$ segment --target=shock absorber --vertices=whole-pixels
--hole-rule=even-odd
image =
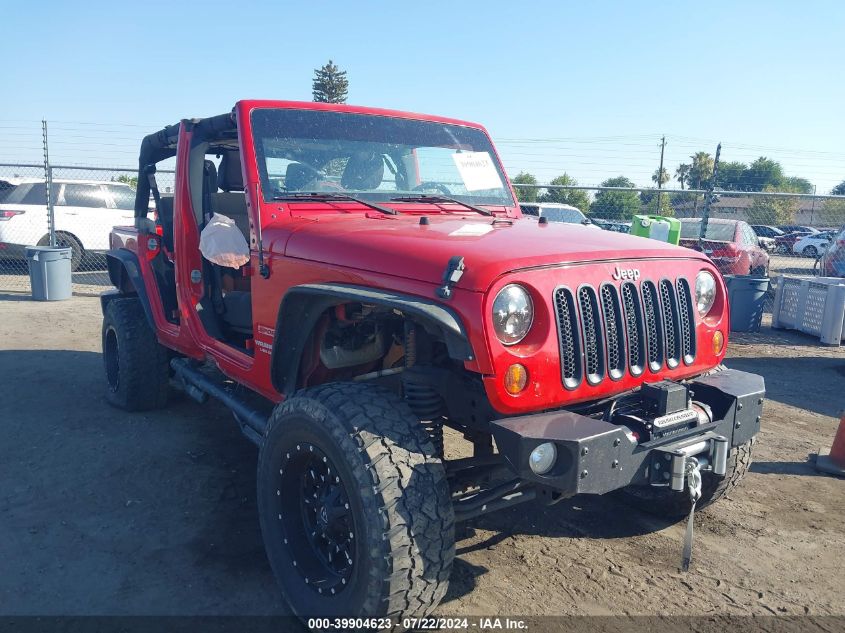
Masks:
[[[415,415],[420,419],[423,426],[433,442],[436,455],[442,458],[444,450],[443,427],[443,400],[438,392],[424,374],[423,369],[418,363],[426,359],[420,357],[420,352],[425,357],[426,346],[419,346],[419,338],[425,339],[424,332],[419,332],[415,324],[406,322],[404,342],[405,354],[405,370],[403,374],[403,397]]]

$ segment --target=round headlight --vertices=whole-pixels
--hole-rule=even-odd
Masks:
[[[529,456],[529,466],[534,473],[540,475],[544,474],[551,470],[556,460],[557,452],[555,444],[547,442],[539,445],[533,449]]]
[[[505,345],[512,345],[517,343],[525,337],[531,327],[534,313],[532,301],[527,291],[522,286],[511,284],[504,287],[495,298],[492,308],[492,318],[494,330],[499,341]]]
[[[697,274],[695,285],[695,300],[697,310],[700,316],[704,317],[711,309],[715,300],[716,292],[716,281],[712,274],[706,271],[702,271]]]

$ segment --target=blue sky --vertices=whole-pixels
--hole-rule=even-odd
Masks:
[[[52,156],[64,162],[131,165],[142,134],[184,117],[213,115],[227,110],[240,97],[311,99],[312,70],[331,58],[350,74],[349,103],[440,114],[484,123],[496,141],[510,175],[524,168],[545,181],[565,170],[587,185],[622,173],[644,186],[657,166],[660,134],[667,134],[666,164],[671,170],[697,149],[712,151],[721,139],[724,159],[749,161],[762,154],[781,160],[788,174],[808,177],[823,193],[845,178],[845,82],[841,80],[845,58],[845,5],[840,2],[714,2],[694,4],[650,2],[352,2],[206,2],[84,3],[48,1],[4,6],[0,51],[6,61],[0,83],[0,161],[38,159],[41,117],[51,121]]]

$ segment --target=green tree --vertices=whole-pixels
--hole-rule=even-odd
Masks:
[[[675,212],[672,203],[672,198],[671,194],[663,192],[658,196],[658,189],[648,189],[640,193],[641,212],[652,215],[670,216],[674,216]],[[658,197],[661,199],[658,208]]]
[[[784,175],[782,167],[779,162],[761,156],[750,164],[744,175],[745,186],[746,190],[755,191],[774,191],[784,184]]]
[[[655,170],[651,177],[652,182],[653,182],[661,187],[670,181],[671,178],[668,171],[664,168],[660,168]]]
[[[745,174],[748,168],[746,164],[737,161],[720,163],[719,165],[718,182],[718,187],[725,190],[732,191],[740,191],[745,190],[746,185],[745,178]]]
[[[689,188],[696,189],[706,189],[709,185],[713,170],[714,164],[713,156],[705,152],[698,152],[691,156],[692,162],[689,172],[688,180]]]
[[[575,207],[587,214],[590,208],[590,202],[588,194],[583,190],[562,190],[550,189],[545,191],[538,199],[542,202],[547,202],[567,204]],[[565,173],[550,181],[549,185],[568,186],[574,186],[578,184],[576,179]]]
[[[315,69],[312,87],[313,101],[325,103],[345,103],[347,98],[348,88],[347,71],[342,71],[330,60],[326,64],[319,69]]]
[[[127,184],[134,189],[137,189],[138,180],[138,176],[132,176],[125,174],[120,175],[112,178],[112,181],[117,182],[123,183]]]
[[[845,195],[845,180],[834,187],[831,191],[831,195]]]
[[[641,208],[640,199],[636,191],[598,191],[590,208],[591,214],[602,218],[628,220],[635,214],[640,212]],[[634,183],[623,175],[603,181],[601,187],[634,187]]]
[[[845,224],[845,200],[837,199],[826,199],[818,215],[820,224],[828,226],[839,227]]]
[[[538,196],[538,189],[535,187],[514,187],[517,197],[520,202],[537,202]],[[537,185],[537,180],[535,176],[526,172],[521,172],[511,180],[513,184]]]
[[[689,164],[680,164],[677,168],[675,172],[675,178],[680,184],[680,188],[684,190],[684,186],[688,181],[689,175],[691,167]]]
[[[748,221],[752,224],[780,225],[793,223],[796,211],[800,208],[800,198],[794,197],[774,196],[770,197],[764,196],[755,196],[752,205],[748,211]],[[784,188],[768,184],[764,191],[771,192],[777,192]],[[798,193],[792,189],[791,193]]]
[[[786,188],[786,190],[807,194],[813,193],[814,188],[811,182],[805,178],[793,176],[788,176],[783,179],[782,186]]]

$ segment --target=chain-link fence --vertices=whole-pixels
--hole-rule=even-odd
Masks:
[[[135,187],[138,171],[131,168],[55,165],[19,164],[0,164],[0,291],[29,291],[29,277],[25,251],[27,246],[52,244],[71,248],[72,279],[74,292],[84,294],[98,294],[110,286],[103,253],[109,249],[109,234],[114,226],[134,224]],[[161,193],[172,192],[174,173],[163,171],[156,174]],[[48,197],[48,179],[51,183]]]

